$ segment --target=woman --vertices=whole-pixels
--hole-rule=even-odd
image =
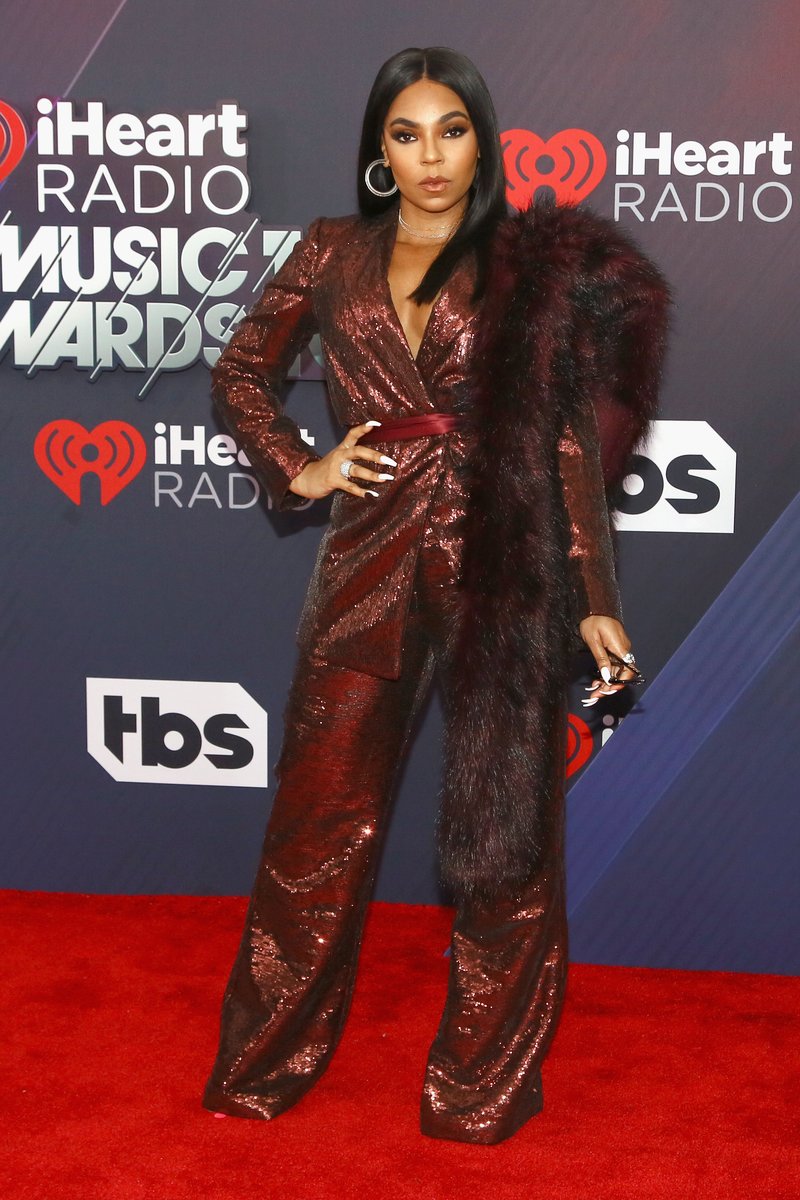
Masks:
[[[621,616],[605,487],[620,481],[627,455],[653,415],[665,328],[666,287],[656,269],[605,218],[544,203],[509,217],[496,119],[487,87],[471,62],[447,48],[405,50],[383,64],[369,96],[362,129],[359,216],[317,220],[233,336],[213,372],[214,401],[280,510],[335,494],[298,631],[300,655],[288,702],[276,793],[239,949],[224,997],[219,1052],[202,1101],[212,1111],[270,1120],[297,1102],[322,1074],[340,1038],[351,1000],[363,924],[389,816],[393,784],[415,714],[438,667],[445,697],[445,779],[436,833],[443,878],[456,900],[447,1003],[426,1064],[420,1130],[430,1136],[483,1144],[504,1140],[542,1107],[541,1068],[562,1007],[567,967],[563,834],[567,674],[572,651],[585,642],[599,666],[588,704],[638,678]],[[298,351],[318,330],[324,347],[331,403],[347,433],[328,454],[317,455],[280,408],[279,387]]]

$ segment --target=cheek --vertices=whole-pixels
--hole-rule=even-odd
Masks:
[[[394,176],[401,181],[415,171],[418,165],[417,159],[412,157],[409,146],[398,143],[394,143],[387,147],[387,154]]]
[[[476,141],[462,139],[458,139],[451,153],[451,161],[455,169],[466,175],[472,174],[476,167],[478,150]]]

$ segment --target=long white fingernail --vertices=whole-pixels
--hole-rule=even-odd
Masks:
[[[606,683],[609,683],[611,678],[611,671],[609,666],[603,666],[600,670],[601,676]]]
[[[582,705],[586,707],[591,706],[597,703],[598,697],[592,698],[583,698],[581,701]]]
[[[379,426],[383,423],[377,420],[370,420],[365,423],[366,424],[372,426]]]
[[[395,467],[397,467],[398,463],[387,455],[381,453],[379,460],[381,463]]]
[[[589,691],[593,691],[600,686],[600,682],[596,682],[591,685],[585,686],[584,690]]]
[[[380,473],[378,476],[378,480],[383,481],[387,481],[392,480],[395,478],[393,475],[386,473]]]
[[[365,494],[368,494],[377,497],[379,496],[379,492],[369,489],[365,489]]]

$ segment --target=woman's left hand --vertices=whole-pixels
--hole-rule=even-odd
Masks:
[[[631,642],[621,622],[615,618],[603,615],[590,615],[582,620],[579,626],[580,634],[594,656],[601,678],[595,678],[587,689],[592,695],[581,702],[586,707],[595,704],[601,695],[611,695],[621,689],[628,680],[638,676],[631,649]],[[612,664],[609,651],[619,659],[624,659],[633,665],[625,667],[618,662]]]

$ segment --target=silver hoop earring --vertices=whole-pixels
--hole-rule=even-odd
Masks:
[[[388,169],[384,163],[382,158],[376,158],[366,168],[364,177],[366,186],[371,193],[379,197],[388,197],[398,190],[395,182],[389,191],[382,191],[376,188],[372,183],[370,177],[372,169],[379,165]]]

